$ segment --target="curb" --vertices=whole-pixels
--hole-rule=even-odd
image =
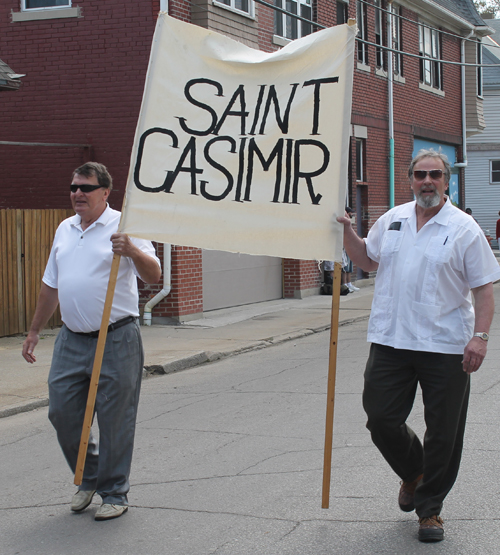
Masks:
[[[0,418],[8,417],[25,412],[28,412],[39,408],[44,407],[49,405],[49,398],[42,398],[35,401],[31,401],[26,403],[0,410]]]
[[[143,370],[143,378],[166,375],[189,369],[198,366],[253,351],[262,349],[290,341],[296,340],[316,333],[320,333],[331,329],[331,324],[319,326],[315,328],[308,328],[294,332],[287,333],[257,341],[246,346],[232,350],[219,352],[203,351],[187,357],[166,363],[165,364],[145,366]],[[49,402],[48,398],[43,398],[4,409],[0,409],[0,418],[3,418],[30,411],[47,406]],[[339,322],[339,326],[343,326],[368,319],[369,314]]]

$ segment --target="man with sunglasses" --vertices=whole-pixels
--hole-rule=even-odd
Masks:
[[[365,240],[357,236],[348,217],[336,218],[344,227],[344,246],[353,262],[367,272],[378,270],[368,332],[370,352],[364,376],[363,405],[368,417],[367,424],[373,441],[402,482],[398,499],[401,510],[408,512],[415,510],[419,518],[419,540],[427,543],[444,539],[443,522],[440,515],[444,499],[451,489],[457,477],[462,451],[470,384],[470,374],[478,370],[486,354],[488,335],[494,311],[493,282],[500,279],[500,269],[481,229],[474,220],[453,205],[445,194],[450,178],[451,168],[445,155],[432,150],[421,150],[411,163],[408,173],[415,200],[391,209],[376,221]],[[426,429],[424,445],[406,422],[414,402],[418,383],[422,388]],[[471,290],[475,301],[474,309],[471,300]]]
[[[75,471],[98,334],[101,322],[113,254],[121,255],[120,266],[115,290],[95,407],[99,426],[99,446],[91,433],[81,487],[72,498],[71,510],[78,513],[89,506],[96,491],[102,497],[102,504],[95,515],[95,520],[107,520],[121,516],[128,509],[129,478],[143,365],[143,352],[139,324],[137,276],[147,283],[157,283],[161,275],[161,266],[151,242],[131,238],[117,231],[121,213],[110,208],[107,201],[112,189],[112,179],[105,166],[90,161],[73,172],[70,197],[75,214],[61,223],[56,232],[31,327],[23,346],[23,357],[30,363],[36,362],[34,350],[39,340],[39,334],[59,304],[64,324],[57,337],[49,377],[49,418],[56,429],[59,442],[70,468]]]

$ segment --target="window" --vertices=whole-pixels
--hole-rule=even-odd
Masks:
[[[500,183],[500,160],[492,160],[490,164],[491,164],[491,175],[490,182],[493,183]]]
[[[366,41],[368,40],[367,27],[367,11],[366,4],[362,3],[358,0],[357,5],[357,16],[358,34],[358,38]],[[357,47],[357,53],[358,61],[364,65],[368,65],[368,45],[358,40]]]
[[[381,8],[383,8],[382,1],[380,0],[374,0],[375,12],[375,42],[377,45],[384,46],[384,21],[383,12]],[[386,68],[385,56],[384,55],[384,50],[380,48],[376,48],[376,66],[380,68]]]
[[[400,20],[401,12],[401,8],[398,6],[391,5],[390,10],[392,14],[392,46],[393,50],[402,51],[402,41],[401,18]],[[393,51],[393,71],[395,75],[403,76],[403,58],[402,54]]]
[[[483,95],[483,78],[482,67],[478,65],[477,68],[477,96],[482,97]],[[476,64],[482,64],[482,45],[480,40],[478,40],[476,48]]]
[[[22,10],[39,9],[44,8],[71,7],[71,0],[22,0]]]
[[[238,12],[243,13],[252,17],[254,16],[254,7],[253,0],[214,0],[214,4],[224,5]]]
[[[311,24],[300,20],[277,11],[275,11],[275,34],[282,37],[293,40],[311,34],[312,30]],[[312,20],[312,8],[311,4],[312,0],[275,0],[275,5],[287,11],[300,16],[305,19]]]
[[[337,25],[339,25],[347,23],[348,19],[348,4],[343,1],[336,0],[338,1],[336,3],[337,9],[336,13],[337,17],[336,21]]]
[[[356,145],[355,143],[356,151],[356,182],[366,182],[365,173],[365,139],[356,138]]]
[[[438,30],[429,27],[424,25],[419,25],[419,44],[420,56],[424,56],[420,60],[420,78],[421,82],[434,88],[442,90],[442,65],[440,62],[440,39]]]

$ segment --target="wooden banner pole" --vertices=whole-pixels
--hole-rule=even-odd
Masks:
[[[75,472],[74,485],[81,485],[82,481],[94,411],[97,392],[102,363],[108,330],[109,321],[117,278],[121,256],[114,253],[111,267],[101,324],[96,349],[87,402]]]
[[[329,508],[329,504],[331,473],[332,448],[333,438],[333,427],[336,373],[338,338],[340,300],[341,278],[341,264],[335,261],[334,268],[332,299],[331,330],[330,338],[329,365],[327,395],[326,426],[325,431],[324,465],[323,472],[322,507],[325,509]]]

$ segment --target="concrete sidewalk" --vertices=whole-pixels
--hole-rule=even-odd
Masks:
[[[244,352],[264,348],[328,329],[331,324],[331,296],[313,296],[301,300],[283,299],[209,312],[204,318],[184,324],[141,327],[146,357],[145,362],[145,375],[171,373],[212,361]],[[48,405],[47,379],[54,343],[58,329],[44,331],[36,350],[37,362],[31,366],[21,357],[21,350],[24,339],[22,335],[0,338],[0,418]],[[357,283],[363,285],[359,291],[340,298],[340,325],[368,318],[373,294],[373,279]]]

